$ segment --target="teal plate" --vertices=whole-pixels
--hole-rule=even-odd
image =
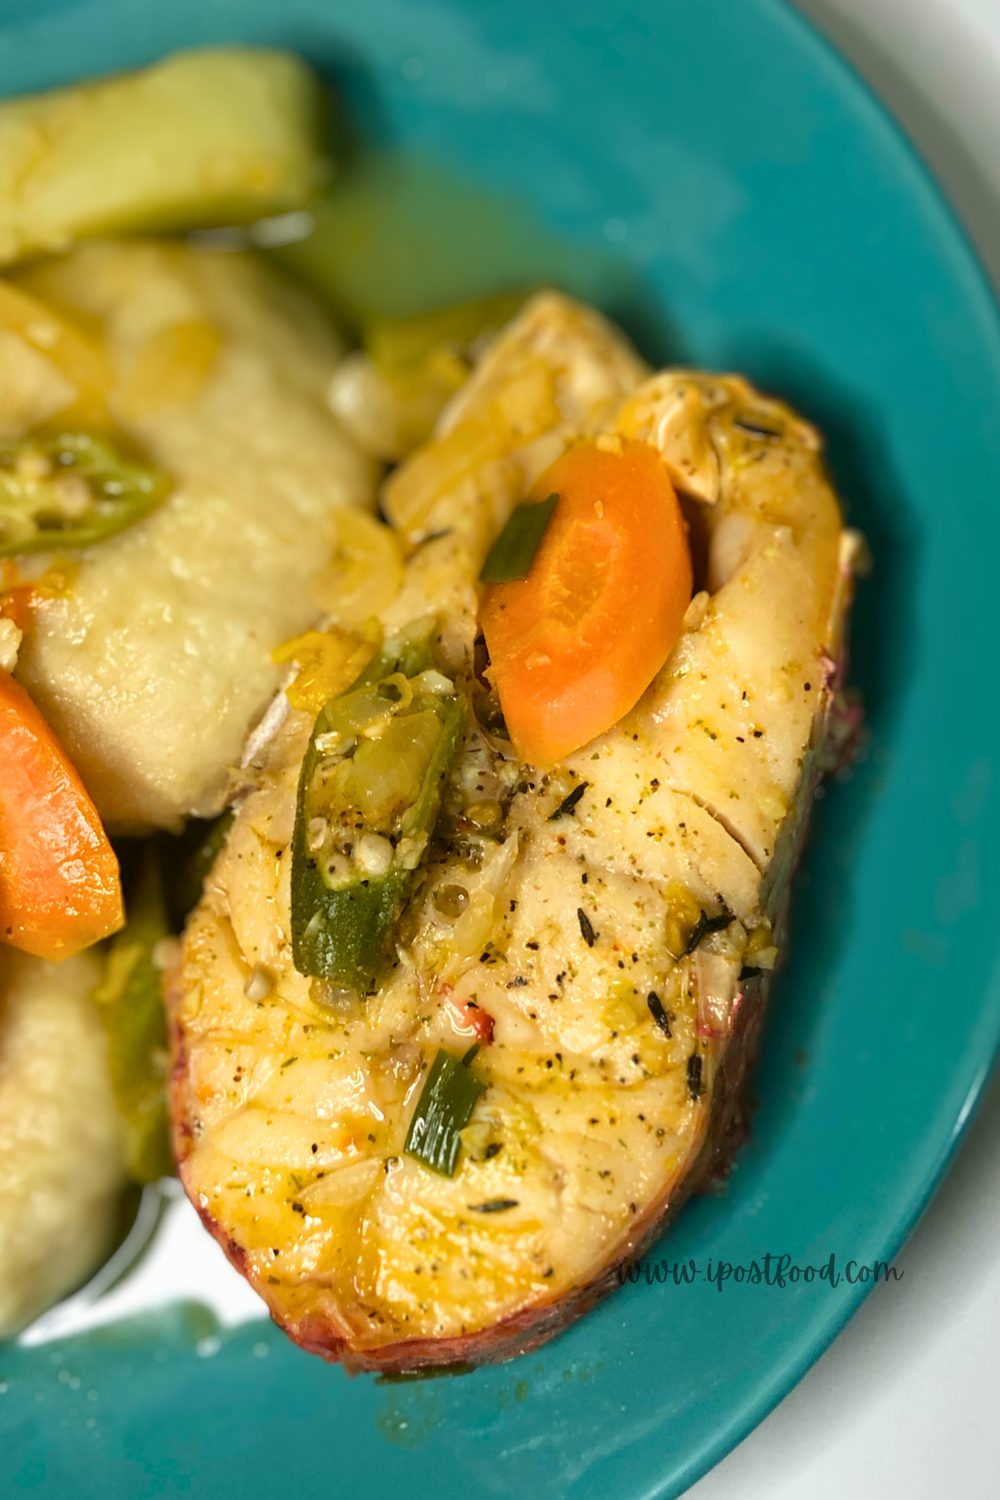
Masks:
[[[989,609],[1000,551],[1000,346],[997,306],[948,208],[900,135],[837,56],[780,0],[549,0],[363,0],[171,0],[170,5],[112,0],[0,0],[0,94],[145,61],[180,45],[230,38],[290,44],[334,76],[361,139],[400,146],[506,202],[539,228],[537,245],[563,245],[566,282],[606,261],[631,329],[652,357],[742,369],[820,422],[852,520],[867,532],[876,562],[855,614],[853,675],[868,700],[868,758],[820,803],[758,1081],[756,1126],[723,1195],[694,1202],[656,1252],[672,1261],[748,1263],[770,1251],[803,1263],[891,1258],[929,1198],[979,1094],[1000,1036],[996,911],[1000,901],[1000,813],[992,776],[998,725]],[[540,1354],[469,1376],[387,1387],[322,1366],[258,1323],[197,1345],[197,1315],[184,1307],[64,1343],[0,1354],[0,1465],[7,1492],[115,1500],[186,1492],[226,1500],[291,1494],[530,1494],[537,1498],[675,1496],[752,1429],[826,1347],[867,1291],[865,1283],[716,1286],[700,1279],[688,1286],[628,1284]],[[531,236],[508,237],[518,276],[532,269]]]

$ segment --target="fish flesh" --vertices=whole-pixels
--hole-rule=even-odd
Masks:
[[[169,982],[175,1146],[185,1189],[212,1233],[297,1344],[355,1370],[399,1371],[505,1359],[539,1344],[591,1304],[733,1151],[772,974],[784,947],[787,898],[837,699],[853,550],[813,427],[739,377],[675,370],[652,374],[604,319],[558,294],[534,297],[484,355],[427,444],[388,478],[381,502],[409,550],[402,589],[380,620],[386,635],[431,618],[442,668],[478,704],[483,687],[476,578],[488,547],[530,485],[574,441],[643,441],[657,451],[685,507],[697,585],[677,646],[634,708],[609,730],[546,771],[521,763],[489,714],[472,713],[450,774],[434,838],[395,934],[392,962],[367,998],[297,971],[293,957],[292,872],[297,790],[313,716],[292,709],[255,756],[227,843],[213,868]],[[476,1101],[453,1176],[432,1171],[407,1150],[409,1128],[433,1060],[441,1049],[457,1057],[475,1045]]]

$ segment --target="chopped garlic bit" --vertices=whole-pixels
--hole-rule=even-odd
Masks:
[[[41,481],[51,476],[53,467],[51,459],[45,454],[36,449],[27,446],[18,456],[15,465],[15,471],[18,478],[24,481]]]
[[[445,675],[433,669],[427,669],[417,677],[415,686],[421,691],[431,693],[437,696],[444,696],[452,694],[455,690],[454,685]]]
[[[155,969],[162,973],[173,967],[180,961],[180,940],[174,936],[168,936],[156,941],[151,951],[151,960]]]
[[[267,967],[260,963],[256,963],[252,968],[244,984],[244,995],[252,1001],[264,1000],[273,992],[275,982],[274,975]]]
[[[420,834],[403,838],[397,847],[396,854],[398,864],[402,869],[412,870],[417,868],[427,843],[427,834]]]
[[[355,351],[342,360],[329,384],[327,399],[330,409],[360,445],[378,458],[394,458],[399,443],[398,412],[391,386],[366,353]]]
[[[683,618],[683,629],[688,632],[697,631],[704,623],[710,599],[708,592],[703,590],[695,594],[688,606]]]
[[[13,620],[0,617],[0,670],[8,673],[12,673],[16,665],[18,653],[22,638],[22,631]]]

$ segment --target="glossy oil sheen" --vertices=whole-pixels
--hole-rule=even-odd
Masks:
[[[924,1205],[980,1090],[1000,1034],[996,925],[1000,817],[993,777],[998,721],[990,625],[1000,533],[1000,340],[996,307],[948,211],[917,161],[852,75],[780,0],[478,0],[173,0],[167,5],[111,0],[0,3],[0,94],[147,60],[178,45],[238,37],[299,47],[339,83],[352,130],[371,146],[462,184],[511,215],[484,210],[491,282],[555,277],[600,293],[652,357],[739,369],[796,403],[828,432],[830,458],[853,520],[868,533],[876,565],[857,606],[853,674],[870,704],[869,758],[821,802],[795,905],[791,960],[780,978],[762,1066],[755,1129],[723,1195],[693,1203],[656,1252],[672,1260],[748,1262],[770,1250],[806,1262],[891,1257]],[[864,1286],[715,1287],[703,1280],[687,1287],[628,1285],[551,1346],[503,1369],[389,1387],[323,1367],[259,1325],[206,1343],[197,1311],[183,1307],[54,1347],[0,1352],[0,1468],[6,1492],[114,1500],[186,1492],[219,1500],[306,1495],[530,1494],[536,1500],[675,1495],[751,1428],[821,1352],[863,1296]],[[442,194],[441,235],[472,234],[456,198]],[[415,277],[405,297],[438,295]]]

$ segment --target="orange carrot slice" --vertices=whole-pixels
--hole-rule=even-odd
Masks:
[[[65,958],[110,934],[123,924],[123,909],[118,864],[98,814],[77,773],[43,717],[23,687],[7,674],[0,672],[0,940],[44,958]]]
[[[524,760],[543,767],[555,763],[608,729],[633,707],[667,658],[679,636],[692,589],[692,569],[685,525],[675,493],[660,459],[651,447],[636,441],[612,445],[582,444],[566,452],[535,484],[531,497],[539,501],[554,493],[560,498],[525,579],[486,586],[482,599],[481,620],[491,660],[490,671],[514,745]]]

